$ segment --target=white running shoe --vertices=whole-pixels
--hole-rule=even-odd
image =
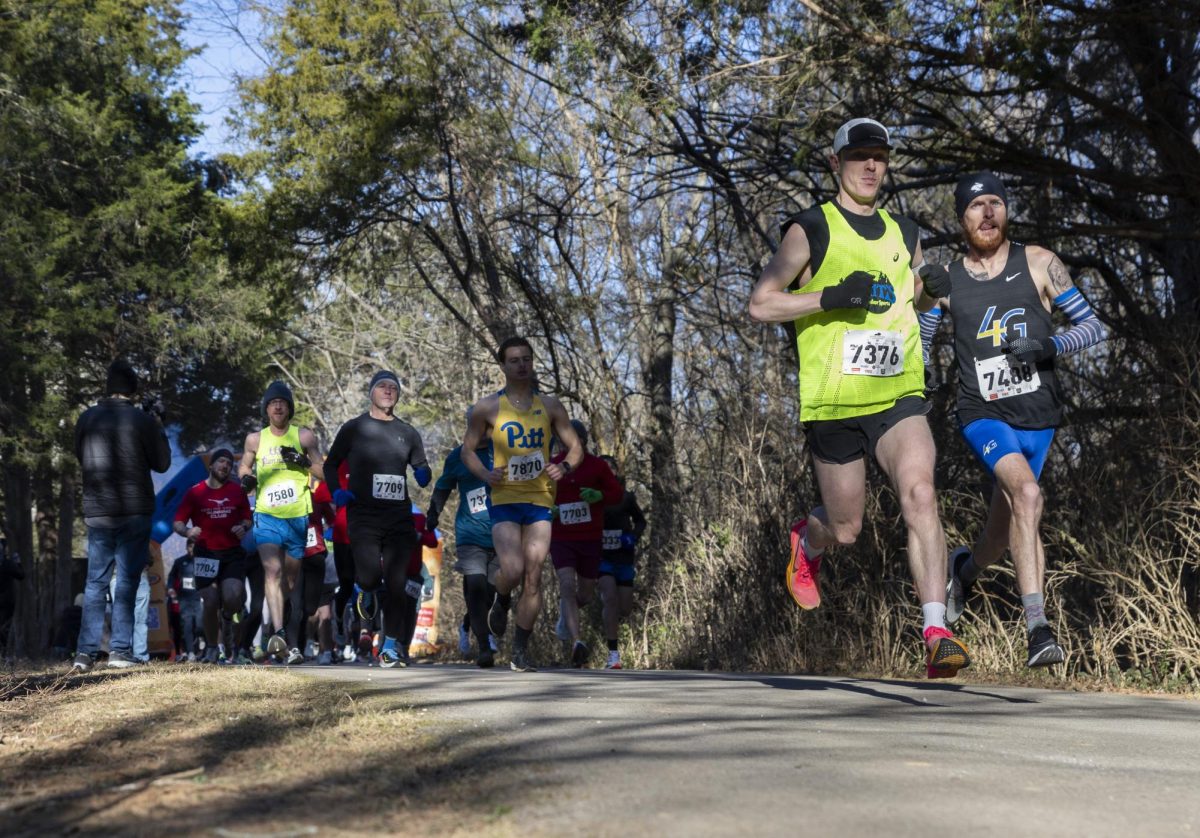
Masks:
[[[610,650],[608,653],[607,663],[606,661],[605,669],[622,669],[619,652],[615,650]]]
[[[285,662],[289,665],[303,664],[305,658],[298,648],[292,648],[289,652]]]
[[[357,658],[357,652],[354,645],[347,643],[342,650],[342,658],[344,662],[354,662]]]

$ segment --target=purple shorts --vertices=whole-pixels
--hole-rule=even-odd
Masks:
[[[592,580],[598,579],[600,566],[603,556],[602,541],[567,541],[551,541],[551,556],[553,565],[556,570],[566,568],[574,569],[579,577]]]

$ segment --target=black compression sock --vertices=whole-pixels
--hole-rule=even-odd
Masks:
[[[507,611],[511,607],[511,601],[512,599],[511,594],[498,594],[499,605]]]
[[[618,639],[608,639],[607,644],[609,651],[618,651],[619,647],[618,643]]]
[[[518,625],[515,631],[514,650],[522,650],[526,649],[528,641],[532,634],[532,630],[522,628]]]

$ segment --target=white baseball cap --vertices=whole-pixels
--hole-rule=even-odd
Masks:
[[[868,147],[892,149],[888,130],[880,122],[867,118],[855,118],[843,124],[836,132],[833,144],[833,150],[835,154],[840,154],[843,150]]]

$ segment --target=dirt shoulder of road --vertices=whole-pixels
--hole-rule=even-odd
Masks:
[[[301,678],[277,669],[154,664],[131,671],[68,676],[47,672],[0,676],[0,817],[6,835],[84,833],[139,835],[384,834],[511,835],[506,799],[519,790],[520,777],[488,777],[486,733],[437,719],[392,695],[362,685]]]

